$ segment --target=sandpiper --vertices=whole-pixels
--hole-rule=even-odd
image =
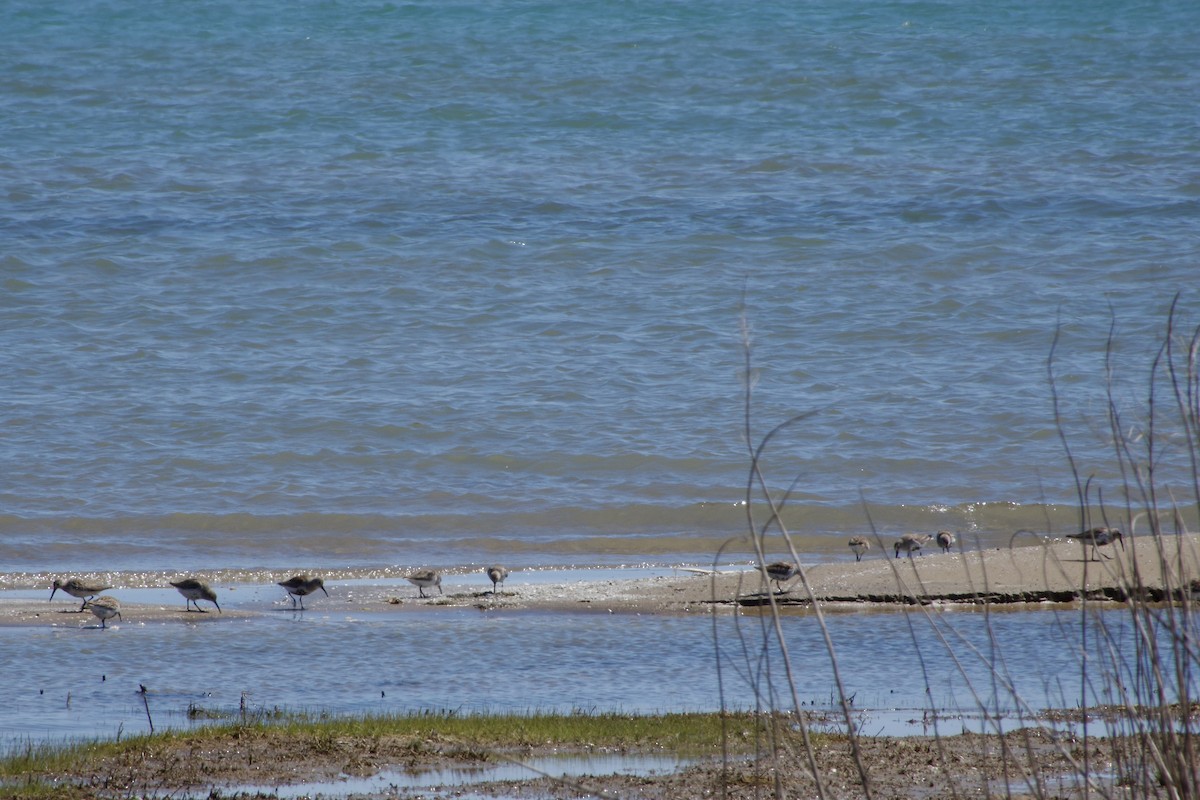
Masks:
[[[420,594],[422,598],[426,597],[424,590],[428,587],[437,586],[440,594],[442,593],[441,582],[441,575],[438,571],[430,569],[426,569],[417,572],[405,577],[409,582],[418,587]]]
[[[1125,549],[1122,534],[1118,529],[1106,527],[1095,527],[1077,534],[1067,534],[1067,537],[1080,541],[1085,547],[1090,544],[1092,548],[1091,555],[1099,553],[1098,547],[1110,545],[1115,541],[1120,541],[1122,549]],[[1106,554],[1105,558],[1112,558]]]
[[[912,558],[913,552],[921,550],[922,546],[933,537],[926,534],[919,534],[909,533],[903,535],[894,545],[894,549],[896,558],[900,558],[900,552],[904,551],[908,553],[909,558]]]
[[[117,599],[108,595],[103,595],[92,600],[89,604],[91,612],[101,621],[101,627],[105,628],[107,619],[114,617],[121,618],[120,605]]]
[[[198,612],[207,613],[198,606],[198,600],[202,599],[212,602],[219,612],[221,611],[216,598],[216,593],[208,584],[196,579],[189,578],[179,581],[170,581],[171,585],[177,589],[186,599],[185,610],[190,611],[193,604]]]
[[[493,584],[493,594],[496,594],[498,590],[498,585],[503,583],[509,574],[509,570],[506,567],[498,565],[495,565],[485,568],[485,572]]]
[[[798,574],[798,569],[794,563],[783,561],[769,563],[764,567],[764,571],[769,579],[775,581],[779,591],[782,591],[782,582],[788,581]]]
[[[956,538],[952,532],[945,530],[937,531],[936,537],[936,541],[943,553],[948,553],[956,542]]]
[[[870,542],[866,537],[860,536],[854,536],[848,540],[848,545],[854,553],[856,557],[856,562],[861,560],[862,555],[869,550],[871,546]]]
[[[303,596],[314,593],[318,588],[328,597],[328,593],[324,586],[322,579],[318,577],[310,578],[306,575],[298,575],[277,584],[285,589],[291,599],[293,608],[296,606],[298,597],[300,609],[304,611]]]
[[[88,598],[94,597],[111,587],[103,585],[89,585],[78,579],[72,578],[64,582],[56,579],[52,585],[51,602],[56,591],[60,589],[70,595],[83,600],[78,612],[84,611],[88,604]]]

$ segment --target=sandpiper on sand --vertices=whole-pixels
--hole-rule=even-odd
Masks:
[[[854,536],[848,540],[848,545],[854,553],[856,557],[856,562],[861,560],[862,555],[869,550],[871,546],[870,542],[866,537],[860,536]]]
[[[493,594],[496,594],[498,590],[498,585],[503,583],[509,574],[509,570],[505,567],[498,564],[485,568],[486,574],[493,584]]]
[[[190,578],[179,581],[170,581],[171,585],[177,589],[186,599],[185,610],[191,611],[190,605],[194,604],[198,612],[207,613],[198,606],[198,600],[202,599],[212,602],[219,612],[221,612],[216,596],[216,592],[208,585],[202,581]]]
[[[106,620],[113,617],[121,618],[120,605],[117,599],[108,595],[103,595],[91,601],[89,605],[91,611],[101,622],[101,627],[106,629]]]
[[[768,563],[764,569],[766,574],[769,579],[775,581],[779,591],[782,591],[782,582],[788,581],[798,574],[797,566],[791,562],[783,561]]]
[[[956,538],[952,532],[945,530],[940,530],[936,535],[936,541],[943,553],[948,553],[956,542]]]
[[[296,606],[298,597],[300,609],[304,611],[303,596],[314,593],[318,588],[328,597],[328,593],[321,578],[317,577],[310,578],[304,574],[298,575],[277,584],[285,589],[291,599],[293,608]]]
[[[1077,534],[1067,534],[1067,537],[1080,541],[1085,547],[1090,544],[1092,548],[1089,557],[1101,552],[1097,548],[1109,545],[1115,541],[1119,541],[1123,550],[1125,549],[1122,533],[1118,529],[1106,527],[1095,527]],[[1104,555],[1107,559],[1112,557]]]
[[[83,600],[78,612],[82,612],[88,606],[88,598],[94,597],[111,587],[103,585],[89,585],[78,579],[72,578],[64,582],[56,579],[52,585],[52,593],[49,599],[52,601],[55,593],[60,589],[72,596]]]
[[[428,587],[436,586],[442,595],[441,580],[441,574],[435,570],[429,569],[425,569],[417,572],[405,577],[409,582],[418,587],[420,594],[422,598],[426,597],[424,590]]]
[[[932,536],[925,534],[919,534],[909,533],[903,535],[894,545],[894,551],[897,559],[900,557],[900,552],[905,550],[908,554],[911,559],[914,551],[919,552],[924,544],[930,540]]]

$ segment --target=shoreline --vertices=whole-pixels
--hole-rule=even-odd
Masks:
[[[814,767],[832,797],[861,797],[866,780],[878,796],[912,799],[1023,790],[1033,778],[1052,781],[1058,796],[1075,798],[1130,777],[1116,771],[1144,743],[1128,736],[1091,736],[1087,760],[1078,759],[1081,743],[1067,707],[1057,716],[1016,714],[1021,726],[984,733],[949,733],[957,722],[918,735],[850,735],[829,727],[836,714],[815,708],[769,714],[787,743],[775,758],[751,759],[743,748],[759,743],[752,718],[718,712],[697,715],[732,732],[728,742],[699,749],[664,771],[556,777],[536,772],[508,778],[488,771],[498,764],[525,761],[540,769],[553,762],[607,754],[634,763],[639,756],[657,757],[670,750],[661,740],[633,733],[597,747],[595,730],[551,741],[542,733],[518,743],[495,741],[471,727],[487,723],[488,716],[415,714],[405,717],[429,728],[406,734],[368,717],[227,726],[228,731],[166,729],[122,744],[121,738],[78,745],[76,759],[63,764],[49,757],[40,768],[14,763],[12,769],[30,783],[12,785],[11,798],[47,785],[75,800],[110,800],[113,786],[148,792],[166,788],[182,797],[289,792],[365,798],[417,797],[448,790],[492,798],[602,796],[671,800],[715,795],[748,800],[762,795],[764,775],[796,796],[815,795]],[[184,611],[182,597],[151,579],[143,589],[111,589],[114,596],[153,597],[157,602],[123,602],[123,622],[143,646],[136,627],[147,624],[238,622],[280,614],[341,615],[355,621],[416,614],[512,612],[693,615],[700,624],[708,614],[759,614],[772,604],[786,615],[812,615],[812,599],[829,612],[900,613],[932,605],[966,612],[992,603],[998,611],[1059,609],[1084,597],[1112,598],[1136,585],[1150,591],[1191,586],[1200,574],[1200,536],[1185,536],[1156,541],[1147,537],[1096,561],[1085,560],[1085,549],[1073,542],[896,558],[877,544],[862,562],[818,563],[786,583],[781,593],[756,569],[740,568],[705,574],[690,567],[651,577],[564,580],[542,573],[526,584],[517,570],[498,594],[449,580],[446,594],[423,599],[401,576],[330,583],[331,597],[308,596],[308,612],[294,611],[273,584],[216,584],[224,613]],[[49,603],[39,588],[38,597],[0,598],[0,625],[98,627],[99,622],[73,598]],[[796,755],[805,752],[794,725],[807,720],[813,761]],[[446,784],[449,773],[473,776],[460,784]],[[630,720],[639,716],[616,713],[599,719]],[[1107,599],[1098,608],[1121,608]]]
[[[786,610],[811,608],[814,600],[823,607],[886,610],[934,604],[993,605],[1027,609],[1086,600],[1120,602],[1131,596],[1153,602],[1200,597],[1200,534],[1165,537],[1128,537],[1128,548],[1104,547],[1099,560],[1084,559],[1091,549],[1071,540],[977,551],[955,551],[896,558],[886,549],[891,540],[878,541],[861,562],[830,562],[806,567],[779,591],[754,568],[730,568],[704,574],[705,570],[686,568],[670,576],[589,579],[523,584],[517,569],[500,591],[453,591],[420,599],[399,571],[379,571],[379,585],[371,585],[368,577],[339,592],[335,579],[327,579],[331,598],[310,598],[309,612],[385,613],[390,610],[435,612],[442,609],[653,614],[688,614],[771,606]],[[122,622],[203,622],[230,621],[295,610],[274,600],[262,608],[228,607],[220,613],[184,611],[176,598],[171,603],[122,601]],[[0,597],[0,626],[99,625],[97,618],[61,601]],[[222,584],[220,590],[224,599],[246,585]],[[155,587],[155,576],[141,574],[142,583]],[[278,577],[259,571],[256,575],[265,582]]]

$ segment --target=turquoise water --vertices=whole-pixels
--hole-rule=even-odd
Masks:
[[[751,441],[794,414],[816,413],[773,439],[762,466],[773,489],[790,492],[785,520],[808,558],[849,558],[843,541],[872,522],[883,534],[949,528],[988,547],[1023,527],[1063,534],[1077,524],[1077,492],[1056,430],[1045,365],[1057,325],[1061,417],[1080,471],[1116,507],[1122,491],[1106,418],[1105,340],[1115,319],[1114,395],[1125,435],[1142,442],[1147,371],[1177,292],[1182,326],[1195,325],[1200,176],[1198,4],[981,2],[471,2],[48,3],[13,0],[0,31],[0,588],[48,591],[51,578],[71,572],[462,567],[501,560],[514,567],[702,563],[747,529],[745,387],[753,385]],[[286,654],[224,665],[252,678],[225,681],[200,658],[217,645],[177,643],[181,628],[125,625],[92,654],[90,629],[0,633],[37,671],[11,688],[32,694],[46,673],[70,677],[92,656],[127,663],[177,646],[190,666],[178,679],[176,711],[202,690],[227,707],[245,689],[266,705],[372,708],[379,685],[337,698],[290,678],[318,661],[291,652],[290,631],[221,625]],[[566,695],[589,707],[712,707],[707,676],[688,694],[661,696],[653,668],[695,673],[709,658],[702,642],[662,655],[682,620],[644,622],[652,668],[645,680],[614,667],[581,691],[596,645],[563,650],[558,694],[531,696],[515,655],[493,659],[515,692],[461,701],[503,707],[554,706]],[[415,675],[488,655],[461,651],[456,615],[412,634],[412,649],[382,651]],[[1160,422],[1158,480],[1185,504],[1192,495],[1178,431]],[[314,625],[320,647],[343,646],[375,628]],[[141,713],[128,682],[171,683],[130,665],[118,701]],[[404,701],[425,706],[456,701],[417,685]],[[749,374],[741,345],[743,317],[753,346]],[[878,636],[900,623],[872,615]],[[23,699],[27,722],[45,711]]]

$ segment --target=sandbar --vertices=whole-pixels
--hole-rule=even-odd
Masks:
[[[1126,537],[1126,547],[1108,546],[1093,555],[1089,548],[1069,539],[1042,541],[984,550],[954,550],[945,554],[927,546],[925,555],[894,557],[888,537],[880,537],[861,562],[843,561],[805,566],[802,557],[800,574],[779,588],[752,565],[678,569],[672,574],[646,578],[522,582],[518,567],[500,591],[451,591],[426,598],[398,589],[394,581],[376,586],[357,584],[352,590],[338,591],[336,579],[326,579],[332,596],[310,604],[314,609],[357,613],[419,611],[469,607],[481,610],[586,611],[603,613],[676,614],[720,612],[772,606],[786,610],[844,606],[890,610],[935,604],[1006,605],[1028,608],[1086,601],[1119,603],[1131,598],[1154,602],[1200,600],[1200,535]],[[98,626],[100,622],[88,612],[78,613],[78,603],[0,597],[0,626]],[[224,613],[184,611],[180,604],[122,603],[122,622],[230,623],[264,614],[290,611],[277,605],[257,609],[225,607]]]

